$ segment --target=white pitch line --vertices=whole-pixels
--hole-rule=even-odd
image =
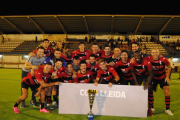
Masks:
[[[180,82],[180,80],[172,80],[172,81],[175,81],[175,82]],[[171,81],[171,80],[170,80]]]

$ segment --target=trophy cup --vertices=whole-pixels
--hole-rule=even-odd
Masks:
[[[92,90],[91,89],[87,90],[87,91],[89,98],[90,111],[87,116],[88,120],[94,120],[94,116],[92,112],[92,109],[95,96],[97,94],[97,90]]]

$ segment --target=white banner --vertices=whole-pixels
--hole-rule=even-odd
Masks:
[[[96,86],[92,84],[84,84],[66,83],[62,83],[59,88],[59,114],[82,114],[86,115],[90,111],[88,94],[87,93],[87,89],[94,89],[98,91],[95,97],[94,103],[93,105],[92,112],[96,115],[120,116],[135,117],[142,117],[146,118],[147,116],[147,106],[148,90],[144,90],[142,86],[138,86],[118,85],[114,85],[110,88],[107,84],[100,84]]]
[[[83,39],[84,41],[85,37],[87,37],[87,34],[83,34],[75,35],[69,34],[68,33],[67,38],[72,39]]]

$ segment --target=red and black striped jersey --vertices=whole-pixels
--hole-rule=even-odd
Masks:
[[[118,76],[118,75],[114,68],[110,66],[107,66],[107,70],[105,71],[104,71],[101,69],[99,69],[97,73],[97,77],[96,78],[102,79],[100,81],[104,81],[102,80],[109,82],[113,81],[116,76]],[[100,83],[101,83],[102,82],[100,82]]]
[[[74,74],[70,75],[69,75],[65,72],[60,72],[62,73],[58,74],[58,78],[61,78],[62,82],[65,83],[73,83],[74,82],[73,75]],[[76,81],[76,80],[75,79],[75,81]]]
[[[86,57],[89,52],[89,50],[84,50],[84,52],[81,52],[79,49],[72,52],[72,58],[75,56],[79,56],[80,62],[82,60],[86,60]]]
[[[101,58],[102,52],[92,53],[94,52],[90,51],[89,52],[87,55],[86,60],[89,60],[89,56],[92,54],[94,54],[96,58],[96,62],[97,61]]]
[[[94,80],[94,78],[92,72],[88,70],[87,69],[85,74],[79,73],[77,73],[77,79],[73,81],[75,82],[82,83],[91,83],[89,82]]]
[[[113,54],[111,51],[110,54],[106,56],[104,52],[101,56],[101,58],[105,60],[106,63],[109,59],[110,59]]]
[[[34,85],[39,84],[39,81],[42,81],[47,82],[50,77],[50,75],[49,74],[45,74],[43,73],[43,69],[38,69],[34,71],[34,76],[30,75],[32,74],[28,74],[28,76],[24,77],[22,80],[22,82],[24,82],[29,85]]]
[[[62,52],[61,54],[61,58],[63,58],[66,62],[67,63],[72,63],[73,61],[72,55],[71,58],[67,58]]]
[[[93,73],[93,77],[96,78],[97,74],[97,72],[99,69],[99,64],[92,65],[89,63],[87,63],[87,70],[91,71]]]
[[[133,80],[131,69],[130,64],[130,59],[128,59],[127,63],[123,63],[122,60],[120,60],[116,62],[115,63],[114,68],[118,68],[122,71],[122,75],[123,79],[128,80]]]
[[[161,57],[157,60],[154,60],[152,56],[148,56],[150,57],[144,57],[149,60],[150,60],[151,63],[153,67],[153,71],[154,75],[153,78],[157,80],[160,80],[166,78],[167,74],[166,76],[166,66],[169,66],[170,64],[170,63],[167,58],[163,57]]]
[[[148,75],[148,73],[149,75],[148,70],[152,70],[152,65],[150,61],[144,58],[141,59],[143,59],[141,64],[138,64],[135,59],[133,64],[131,61],[130,64],[132,70],[135,69],[137,75]]]

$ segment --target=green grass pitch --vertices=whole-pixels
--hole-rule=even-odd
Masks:
[[[29,106],[31,95],[30,89],[29,92],[29,96],[26,100],[26,108],[20,108],[20,106],[19,105],[20,114],[15,114],[13,111],[13,105],[16,101],[20,95],[20,91],[21,85],[20,87],[21,79],[21,69],[0,69],[0,120],[34,120],[38,119],[39,120],[41,119],[46,120],[50,120],[50,119],[54,120],[58,119],[59,120],[87,120],[86,115],[78,115],[62,114],[58,114],[58,109],[53,110],[49,110],[52,112],[48,114],[39,112],[39,108],[36,108]],[[171,105],[170,109],[174,114],[174,116],[169,116],[169,115],[165,113],[165,108],[164,95],[163,90],[161,90],[159,86],[157,92],[154,93],[154,99],[155,99],[154,103],[155,109],[154,116],[150,117],[149,115],[147,118],[136,118],[126,117],[106,116],[95,116],[94,120],[127,120],[132,119],[132,120],[136,119],[145,120],[145,119],[152,120],[152,119],[159,120],[179,120],[180,118],[180,83],[179,74],[177,73],[172,73],[171,78],[172,78],[170,87],[171,91]]]

